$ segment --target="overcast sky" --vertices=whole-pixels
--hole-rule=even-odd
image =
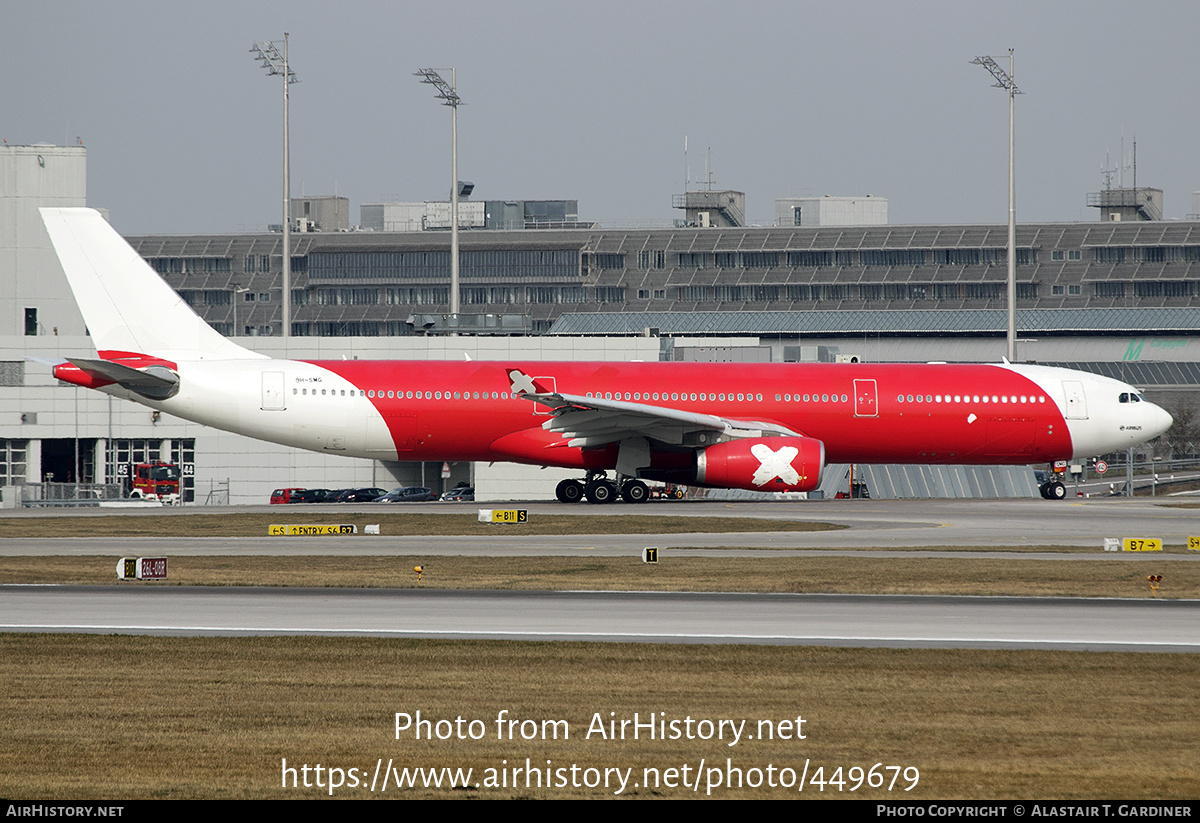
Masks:
[[[450,113],[412,73],[419,67],[458,68],[460,178],[476,182],[473,199],[578,199],[580,219],[622,223],[672,220],[671,195],[684,190],[686,135],[692,188],[700,188],[709,147],[715,187],[745,191],[748,221],[770,224],[775,197],[830,194],[886,196],[891,223],[1006,222],[1007,99],[973,58],[1016,51],[1018,221],[1097,220],[1084,195],[1101,188],[1106,150],[1115,169],[1137,138],[1138,184],[1164,189],[1165,217],[1179,220],[1192,211],[1191,192],[1200,189],[1199,2],[1158,2],[852,2],[660,2],[629,0],[414,3],[380,2],[72,2],[0,0],[0,136],[10,144],[83,142],[88,148],[88,205],[107,208],[116,227],[125,234],[259,230],[280,219],[282,83],[259,67],[248,50],[255,40],[279,40],[289,31],[291,61],[301,80],[291,95],[292,193],[346,195],[356,224],[361,202],[448,198]]]

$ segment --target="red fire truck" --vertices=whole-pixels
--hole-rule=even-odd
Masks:
[[[169,505],[179,504],[180,498],[180,470],[175,464],[157,461],[134,464],[130,467],[131,497],[149,500],[157,500]]]

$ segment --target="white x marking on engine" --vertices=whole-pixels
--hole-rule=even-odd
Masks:
[[[778,476],[786,485],[798,485],[800,481],[799,474],[792,465],[792,461],[798,455],[799,449],[792,446],[781,447],[777,452],[764,443],[758,443],[751,447],[751,452],[760,462],[760,466],[755,472],[752,479],[753,485],[762,486]]]

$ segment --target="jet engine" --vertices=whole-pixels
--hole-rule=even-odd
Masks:
[[[698,451],[696,455],[695,479],[697,483],[713,487],[736,488],[757,491],[811,491],[818,487],[825,460],[825,450],[822,441],[807,437],[769,437],[739,439],[722,442]]]

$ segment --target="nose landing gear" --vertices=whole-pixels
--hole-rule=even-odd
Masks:
[[[1040,493],[1043,498],[1049,500],[1061,500],[1066,498],[1066,489],[1064,484],[1058,481],[1049,481],[1044,483],[1040,487]]]

